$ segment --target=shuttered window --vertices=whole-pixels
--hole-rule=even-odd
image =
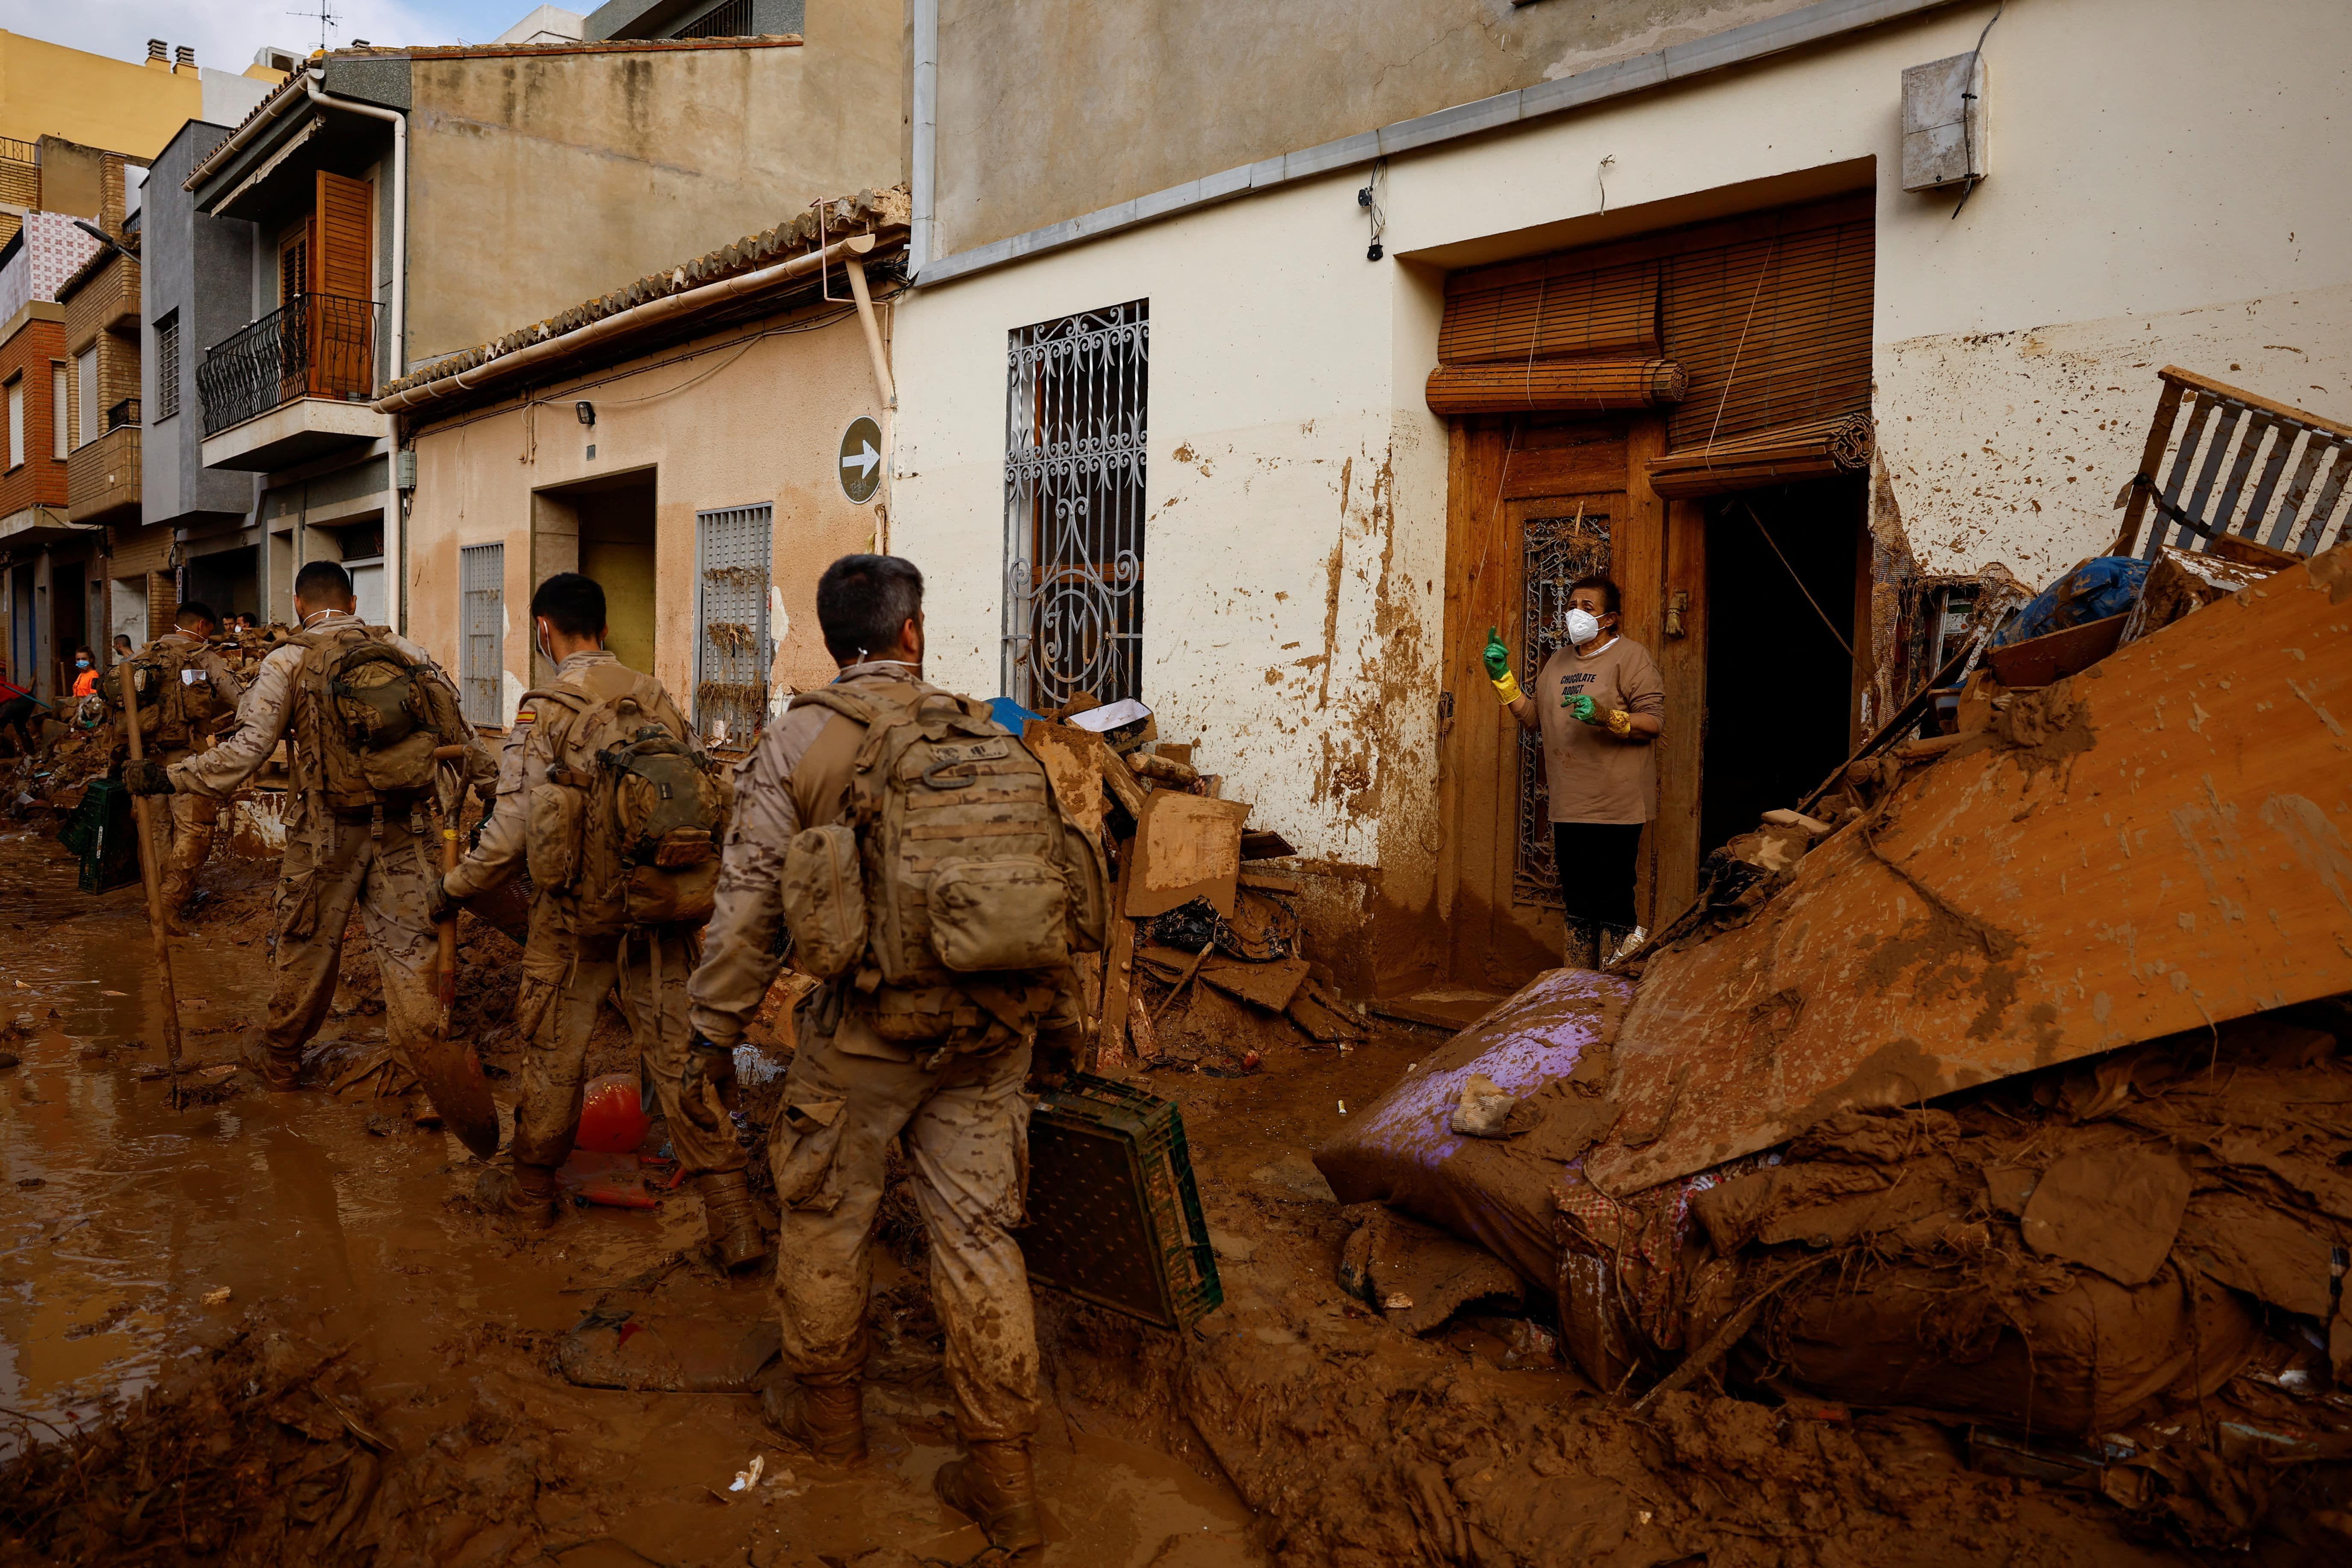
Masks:
[[[1680,367],[1684,383],[1669,425],[1670,450],[1869,410],[1874,241],[1872,197],[1861,195],[1624,242],[1475,269],[1448,279],[1439,354],[1445,367],[1522,365],[1529,386],[1581,389],[1593,378],[1566,374],[1576,362],[1662,358]],[[1523,399],[1515,395],[1491,406],[1588,406],[1574,396]],[[1441,370],[1432,385],[1478,379]],[[1629,395],[1612,406],[1643,406]],[[1544,375],[1546,362],[1558,362],[1559,374]]]
[[[316,175],[316,202],[309,258],[310,304],[306,327],[311,349],[312,392],[325,395],[359,396],[371,393],[374,385],[373,289],[373,247],[374,190],[373,184],[320,171]]]

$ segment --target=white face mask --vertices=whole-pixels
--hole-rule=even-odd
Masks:
[[[1592,640],[1601,635],[1601,628],[1597,619],[1592,614],[1581,608],[1570,608],[1565,617],[1565,628],[1568,637],[1573,645],[1580,646]]]

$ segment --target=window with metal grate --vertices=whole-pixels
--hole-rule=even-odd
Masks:
[[[180,345],[180,327],[177,311],[173,310],[155,322],[155,416],[158,420],[176,416],[179,410],[181,363]]]
[[[752,0],[724,0],[724,2],[679,30],[674,37],[688,38],[747,37],[752,33]]]
[[[772,571],[772,506],[762,504],[698,512],[698,626],[694,722],[708,745],[733,750],[748,748],[765,714],[768,676],[774,653],[770,644],[769,590]]]
[[[462,547],[460,552],[461,621],[460,682],[464,718],[478,725],[499,726],[507,723],[504,698],[504,564],[502,542]]]
[[[1009,335],[1005,477],[1006,588],[1003,630],[1003,693],[1041,712],[1062,705],[1081,692],[1107,702],[1139,697],[1148,410],[1149,300],[1136,301],[1016,330]]]

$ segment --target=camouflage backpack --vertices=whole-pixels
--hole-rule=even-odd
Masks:
[[[232,710],[234,705],[215,689],[209,676],[194,662],[199,647],[177,637],[157,638],[125,662],[131,667],[142,742],[168,750],[188,747],[202,729]],[[98,689],[110,715],[120,718],[123,708],[122,671],[120,668],[105,672]]]
[[[389,629],[346,621],[288,638],[304,651],[295,679],[296,713],[291,731],[295,792],[318,796],[337,813],[402,811],[434,787],[436,747],[460,741],[468,730],[447,688],[393,643]]]
[[[908,701],[835,688],[798,694],[792,705],[820,705],[866,726],[839,823],[803,830],[790,845],[781,878],[784,916],[795,943],[794,966],[825,980],[856,970],[858,988],[877,994],[877,1030],[901,1039],[943,1038],[969,1021],[971,996],[1011,1028],[1024,1028],[1052,997],[1052,976],[1076,952],[1098,950],[1108,921],[1108,878],[1097,840],[1056,799],[1045,767],[978,702],[924,688]]]
[[[731,798],[731,780],[694,744],[656,717],[667,701],[658,684],[615,663],[590,667],[585,688],[557,686],[526,693],[550,761],[547,782],[534,788],[527,805],[527,858],[532,879],[541,890],[565,892],[575,900],[584,924],[608,927],[700,922],[712,912],[721,839]]]

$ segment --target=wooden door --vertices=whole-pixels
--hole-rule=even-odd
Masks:
[[[1450,980],[1461,985],[1508,991],[1559,960],[1561,931],[1538,748],[1496,700],[1479,660],[1489,627],[1498,628],[1526,686],[1557,641],[1556,616],[1571,582],[1590,570],[1605,571],[1621,587],[1622,634],[1650,647],[1668,679],[1668,733],[1661,742],[1661,819],[1643,843],[1636,905],[1645,919],[1686,901],[1695,853],[1698,715],[1676,696],[1690,660],[1679,639],[1667,638],[1669,509],[1647,486],[1646,459],[1664,447],[1663,416],[1601,419],[1538,416],[1455,420],[1451,452],[1444,687],[1451,710],[1444,733],[1440,808],[1448,828],[1440,871],[1450,938]],[[1681,563],[1671,587],[1686,590],[1687,563]]]

